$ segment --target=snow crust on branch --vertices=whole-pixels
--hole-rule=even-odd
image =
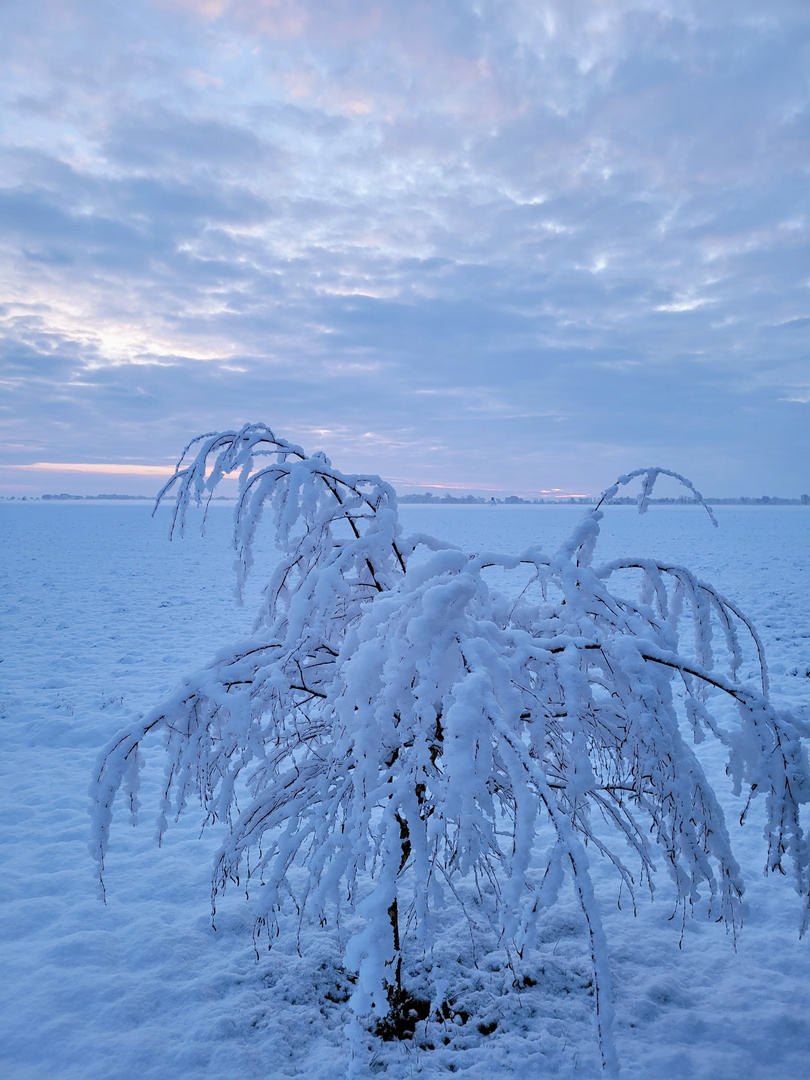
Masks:
[[[600,1046],[606,1075],[619,1071],[612,1042],[608,948],[590,875],[586,846],[610,860],[634,906],[639,885],[652,892],[657,860],[672,878],[683,919],[698,909],[736,934],[744,917],[744,885],[719,802],[694,749],[709,735],[725,747],[734,792],[765,798],[768,871],[792,872],[808,921],[810,854],[798,815],[810,795],[809,761],[795,722],[775,709],[769,698],[764,650],[755,629],[736,606],[684,567],[637,558],[594,564],[603,509],[622,485],[641,477],[640,512],[644,512],[658,475],[674,476],[697,495],[689,480],[657,467],[621,476],[556,552],[468,553],[426,536],[403,537],[393,489],[376,476],[342,474],[321,454],[311,455],[256,423],[235,431],[206,434],[191,442],[157,500],[175,496],[172,533],[183,533],[189,506],[206,504],[225,474],[240,476],[233,537],[239,595],[252,565],[252,544],[263,515],[270,517],[281,558],[268,583],[251,638],[224,650],[137,724],[118,734],[101,753],[92,785],[93,852],[102,873],[116,795],[120,792],[135,814],[142,742],[152,731],[163,734],[167,766],[157,837],[193,796],[201,801],[206,823],[225,822],[227,832],[212,875],[213,903],[232,880],[248,883],[257,929],[272,941],[283,913],[292,905],[302,918],[329,920],[349,909],[359,921],[344,960],[359,975],[351,1004],[357,1016],[385,1012],[403,951],[428,950],[434,941],[434,913],[448,903],[465,904],[459,885],[472,882],[493,926],[519,952],[532,945],[540,913],[554,904],[567,877],[572,882],[590,934]],[[491,568],[529,577],[516,598],[489,586]],[[759,673],[756,686],[740,678],[744,646],[755,650]],[[550,825],[555,839],[543,854],[535,838]],[[722,697],[736,706],[719,718],[713,704]]]

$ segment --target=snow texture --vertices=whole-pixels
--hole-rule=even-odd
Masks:
[[[596,1077],[602,1070],[594,1032],[594,957],[601,985],[603,1025],[615,1007],[614,1038],[625,1076],[757,1076],[806,1075],[808,951],[796,940],[802,905],[780,877],[763,882],[756,867],[793,843],[784,795],[752,803],[746,828],[737,827],[754,774],[759,788],[773,782],[766,738],[807,721],[807,519],[801,510],[726,511],[717,533],[688,510],[655,509],[643,520],[609,507],[602,569],[585,558],[594,523],[577,524],[567,509],[409,509],[399,514],[415,532],[443,532],[461,548],[406,541],[385,488],[371,484],[371,501],[345,499],[371,534],[335,536],[335,514],[307,492],[308,512],[329,518],[316,537],[291,510],[292,496],[271,508],[288,549],[276,557],[258,530],[254,559],[273,571],[273,593],[247,585],[247,604],[264,607],[255,627],[228,599],[228,558],[222,549],[226,512],[212,504],[207,544],[193,534],[168,548],[139,507],[3,506],[8,562],[2,678],[7,847],[4,1068],[9,1076],[326,1076],[340,1059],[354,1074],[507,1076],[519,1071]],[[631,704],[622,718],[648,725],[645,799],[655,802],[655,783],[671,786],[674,806],[695,806],[714,825],[708,837],[663,813],[654,832],[634,828],[629,812],[589,813],[618,765],[585,731],[528,720],[525,687],[543,685],[547,697],[616,724],[616,708],[590,682],[595,596],[633,631],[600,640]],[[96,846],[111,835],[106,907],[92,894],[81,789],[102,740],[129,805],[159,806],[163,853],[150,846],[150,830],[109,830],[109,807],[96,800]],[[366,1015],[393,974],[392,896],[398,900],[404,985],[431,1008],[406,1041],[380,1039]],[[139,793],[136,742],[160,717],[188,718],[191,693],[203,724],[163,725],[173,771],[169,788],[147,739]],[[753,610],[773,658],[775,707],[765,699],[760,639],[733,630],[740,610]],[[242,641],[172,692],[173,679],[230,638]],[[637,536],[648,560],[618,558],[611,525]],[[295,498],[331,466],[321,458],[288,479]],[[737,610],[678,567],[683,561],[741,600]],[[244,568],[258,507],[245,502],[238,535]],[[672,775],[653,759],[661,740],[690,767]],[[216,865],[216,933],[205,914],[205,877]],[[193,804],[174,822],[188,795],[201,793],[210,827],[201,838]],[[642,602],[616,601],[618,579],[642,581]],[[670,880],[657,876],[657,903],[644,900],[652,865],[669,861]],[[652,694],[659,714],[681,709],[677,725],[662,733],[647,705]],[[228,877],[249,873],[249,897],[220,893]],[[282,656],[295,680],[247,657]],[[734,953],[743,876],[750,910]],[[727,920],[730,936],[709,920],[683,920],[690,909]],[[738,798],[722,775],[728,755],[737,766]],[[342,616],[337,632],[323,611],[337,596]],[[587,579],[589,603],[578,611],[576,580]],[[250,933],[256,917],[274,945],[259,933],[257,962]],[[711,669],[722,690],[696,691]],[[324,641],[335,660],[311,667]],[[523,552],[520,558],[480,554],[499,547]],[[298,685],[293,707],[268,715]],[[688,640],[674,641],[675,622],[690,626]],[[767,852],[759,837],[783,830]],[[794,737],[796,778],[805,767]],[[680,656],[680,687],[668,672]]]

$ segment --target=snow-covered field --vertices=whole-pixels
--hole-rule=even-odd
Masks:
[[[153,520],[146,504],[0,504],[2,611],[0,662],[2,853],[0,976],[0,1074],[10,1080],[176,1080],[340,1076],[346,1063],[346,981],[336,962],[335,931],[283,932],[272,952],[255,957],[247,902],[233,889],[211,927],[208,878],[219,836],[200,832],[192,812],[170,829],[162,851],[154,845],[152,824],[163,762],[155,744],[144,779],[141,825],[133,831],[122,810],[115,821],[106,875],[107,904],[102,906],[89,850],[88,785],[98,751],[116,731],[155,703],[221,646],[248,633],[270,551],[258,543],[255,574],[243,608],[234,603],[229,506],[214,506],[205,539],[191,528],[184,541],[167,541],[168,511]],[[736,953],[721,925],[693,922],[681,939],[663,878],[654,904],[641,904],[637,917],[617,907],[615,883],[606,870],[598,880],[611,952],[618,1048],[625,1078],[810,1078],[810,941],[798,941],[799,904],[788,880],[764,880],[761,828],[754,816],[734,839],[746,875],[750,910]],[[459,1011],[442,1024],[420,1025],[412,1041],[375,1043],[367,1073],[400,1078],[462,1072],[470,1078],[599,1075],[585,932],[574,897],[562,900],[545,918],[541,949],[530,961],[533,984],[516,989],[493,942],[483,942],[474,967],[463,927],[447,926],[445,952],[432,959]],[[755,620],[766,643],[777,702],[810,718],[810,512],[803,508],[720,507],[716,531],[697,508],[653,507],[644,519],[620,506],[608,510],[600,550],[603,559],[623,554],[659,555],[686,564],[737,602]],[[430,532],[466,547],[518,552],[534,543],[551,550],[580,516],[581,508],[405,507],[401,511],[406,530]],[[720,792],[728,792],[721,756],[710,748],[707,768]],[[734,824],[742,808],[728,795],[727,818]]]

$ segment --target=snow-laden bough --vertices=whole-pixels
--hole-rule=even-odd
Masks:
[[[150,732],[162,732],[168,763],[157,834],[197,796],[207,823],[225,822],[226,836],[212,873],[213,904],[230,881],[248,882],[258,938],[273,939],[284,916],[327,921],[348,909],[355,916],[343,963],[357,975],[351,1006],[357,1019],[386,1013],[403,1000],[402,957],[424,954],[433,944],[436,911],[448,903],[465,904],[463,885],[473,884],[478,906],[517,955],[531,947],[538,920],[569,879],[584,915],[590,937],[599,1042],[606,1076],[619,1073],[612,1037],[608,949],[585,849],[609,859],[634,904],[639,884],[652,891],[655,858],[669,870],[683,918],[699,909],[737,933],[742,922],[744,886],[721,808],[694,748],[708,736],[723,744],[734,791],[766,800],[767,871],[791,871],[804,902],[801,933],[808,924],[810,857],[798,815],[810,796],[810,772],[800,721],[778,713],[770,701],[764,653],[755,629],[735,605],[683,567],[635,557],[598,566],[594,561],[604,507],[630,480],[641,478],[640,511],[644,513],[658,475],[672,475],[703,501],[687,479],[657,467],[620,477],[556,552],[469,553],[424,535],[402,536],[394,490],[377,476],[346,475],[258,424],[202,436],[190,443],[157,501],[175,495],[172,532],[184,532],[188,507],[208,502],[224,475],[239,476],[234,535],[238,593],[252,565],[252,543],[263,514],[270,514],[279,555],[250,639],[232,646],[103,750],[92,784],[93,851],[101,873],[117,793],[137,812],[141,745]],[[517,596],[490,587],[488,570],[522,574]],[[757,684],[740,678],[744,647],[758,658]],[[541,853],[536,838],[551,827],[553,842]],[[634,579],[635,600],[615,591]],[[717,700],[733,701],[734,710],[715,708]]]

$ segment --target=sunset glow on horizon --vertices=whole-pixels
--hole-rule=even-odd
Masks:
[[[72,463],[37,462],[29,464],[7,465],[3,467],[17,470],[78,473],[106,474],[140,476],[169,476],[174,474],[175,468],[171,466],[164,466],[110,463]]]

